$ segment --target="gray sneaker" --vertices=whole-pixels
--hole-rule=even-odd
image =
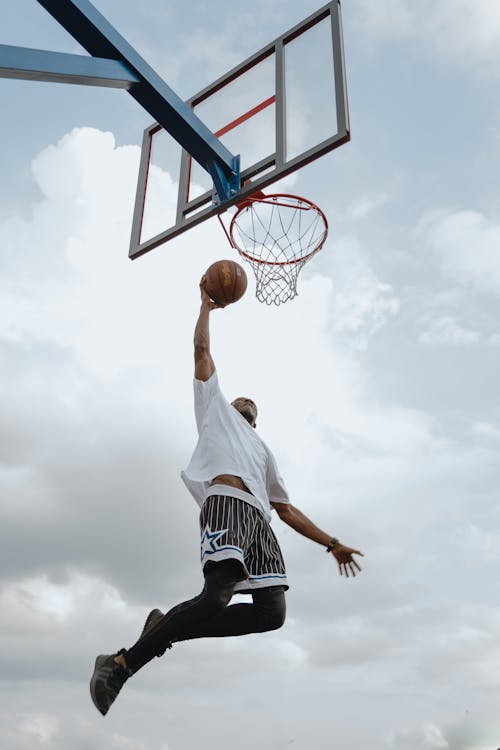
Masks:
[[[130,671],[114,661],[116,654],[111,655],[100,655],[96,658],[94,671],[90,683],[90,692],[93,703],[103,716],[106,715],[109,709],[116,698],[122,687],[130,675]],[[122,649],[119,653],[123,653]]]

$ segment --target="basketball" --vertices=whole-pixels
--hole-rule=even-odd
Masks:
[[[205,275],[206,277],[205,289],[212,300],[219,305],[225,305],[233,303],[239,300],[245,292],[247,287],[247,277],[243,268],[238,264],[231,260],[221,260],[212,264],[207,270]]]

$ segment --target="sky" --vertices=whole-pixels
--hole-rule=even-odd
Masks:
[[[331,224],[327,245],[302,269],[296,299],[276,308],[258,303],[249,266],[249,291],[239,303],[211,314],[211,345],[221,385],[228,398],[248,394],[259,406],[258,430],[275,455],[293,502],[323,529],[364,552],[362,575],[346,581],[322,549],[273,518],[288,569],[287,622],[273,633],[180,644],[131,679],[104,720],[89,701],[88,684],[96,655],[132,645],[152,607],[168,608],[200,591],[197,507],[179,479],[197,439],[192,404],[192,335],[199,307],[198,279],[213,261],[231,254],[217,221],[208,222],[132,263],[127,256],[142,134],[151,119],[125,91],[1,79],[0,278],[0,747],[4,750],[192,750],[196,747],[281,750],[335,747],[377,750],[496,750],[500,745],[500,585],[500,459],[500,186],[500,5],[494,0],[420,0],[348,0],[342,6],[352,141],[298,173],[289,184],[322,207]],[[318,8],[311,0],[166,3],[159,0],[95,0],[95,5],[183,99],[190,96]],[[1,43],[81,54],[80,46],[33,0],[0,4]]]

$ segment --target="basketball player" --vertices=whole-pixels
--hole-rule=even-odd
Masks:
[[[288,587],[282,554],[269,522],[273,508],[282,520],[301,534],[326,548],[336,558],[341,576],[355,576],[361,568],[353,556],[363,554],[343,544],[317,527],[296,507],[291,503],[271,452],[256,432],[257,407],[251,399],[239,397],[230,404],[221,393],[209,343],[209,314],[218,306],[207,296],[204,276],[200,284],[202,304],[194,335],[195,378],[194,383],[195,413],[199,439],[189,465],[181,475],[187,487],[200,507],[201,561],[204,577],[204,588],[198,596],[176,606],[164,615],[158,608],[149,614],[139,640],[128,650],[123,649],[116,654],[98,656],[90,686],[92,700],[100,712],[105,715],[127,679],[156,656],[160,656],[176,642],[205,637],[222,637],[269,631],[282,627],[285,619],[285,591]],[[229,604],[234,593],[250,593],[253,603]]]

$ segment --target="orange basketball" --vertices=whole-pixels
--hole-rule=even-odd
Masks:
[[[242,297],[246,290],[247,286],[247,277],[243,268],[238,264],[231,260],[221,260],[212,264],[206,271],[206,281],[205,288],[208,294],[213,301],[220,305],[225,305],[236,302]]]

